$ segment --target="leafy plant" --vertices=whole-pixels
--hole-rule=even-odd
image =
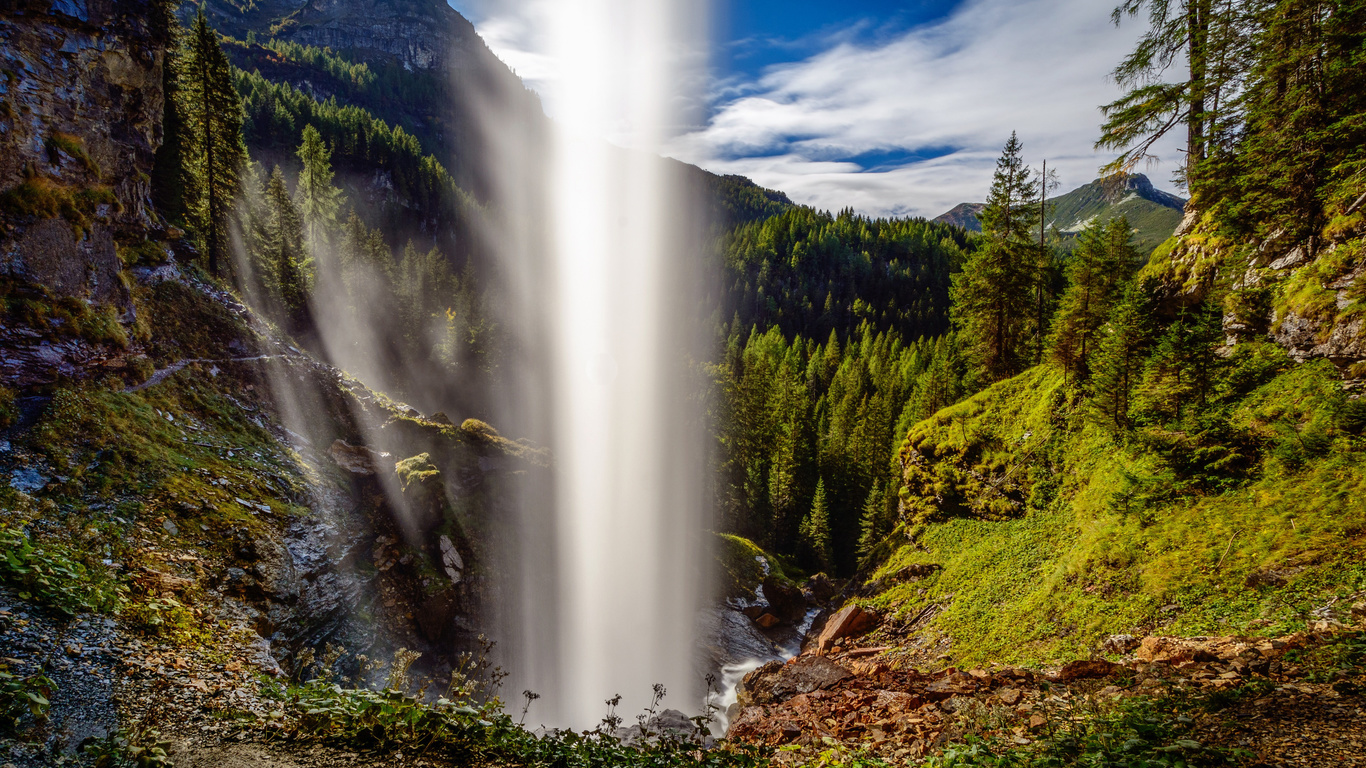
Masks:
[[[42,603],[68,615],[87,610],[108,611],[117,607],[120,599],[119,589],[112,583],[89,572],[85,566],[74,560],[60,548],[32,541],[28,535],[5,524],[0,524],[0,580],[17,588],[22,599]]]
[[[87,739],[81,746],[82,751],[93,760],[94,768],[172,768],[174,764],[169,757],[170,741],[163,738],[159,732],[145,727],[138,727],[128,731],[112,731],[103,739]]]
[[[20,677],[0,667],[0,732],[17,732],[26,718],[31,718],[38,724],[45,722],[50,708],[50,699],[56,685],[41,673]]]

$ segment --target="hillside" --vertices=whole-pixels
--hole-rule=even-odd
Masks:
[[[1049,231],[1056,230],[1063,236],[1063,247],[1071,249],[1077,234],[1089,224],[1101,224],[1120,215],[1126,217],[1134,230],[1134,243],[1141,253],[1149,253],[1172,234],[1181,220],[1186,201],[1155,188],[1144,174],[1130,174],[1120,178],[1102,178],[1064,194],[1049,199],[1046,227]],[[964,203],[934,219],[975,231],[982,231],[978,217],[985,204]]]

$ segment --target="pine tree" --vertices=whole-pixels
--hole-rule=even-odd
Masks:
[[[1281,229],[1292,243],[1307,243],[1312,256],[1315,246],[1314,238],[1327,222],[1325,206],[1329,183],[1344,180],[1354,172],[1353,163],[1343,162],[1353,155],[1360,164],[1366,142],[1366,74],[1366,54],[1366,4],[1355,0],[1283,0],[1268,4],[1262,14],[1263,28],[1257,39],[1257,59],[1248,89],[1245,137],[1241,147],[1242,189],[1238,203],[1248,223],[1262,235]],[[1352,189],[1349,199],[1360,192]]]
[[[803,546],[809,556],[811,563],[821,571],[829,572],[833,571],[834,557],[830,525],[830,519],[824,479],[819,479],[811,509],[802,522],[799,531]]]
[[[179,85],[179,111],[184,121],[185,163],[192,181],[187,196],[187,205],[207,253],[210,274],[218,275],[229,246],[229,220],[240,191],[240,174],[246,155],[242,134],[243,106],[233,84],[231,66],[220,45],[217,33],[209,28],[202,6],[185,40],[178,69]]]
[[[1145,353],[1148,342],[1150,313],[1143,292],[1132,281],[1125,286],[1111,311],[1107,322],[1099,331],[1100,341],[1092,367],[1093,374],[1089,382],[1092,408],[1097,420],[1117,430],[1126,429],[1131,425],[1130,417],[1135,391],[1141,381]]]
[[[288,315],[297,320],[307,305],[311,283],[311,262],[304,248],[302,223],[296,207],[290,195],[281,168],[275,166],[266,187],[265,198],[269,214],[264,241],[265,261],[270,264],[275,278],[274,293]]]
[[[1123,0],[1111,16],[1116,25],[1147,10],[1148,28],[1134,49],[1112,73],[1112,77],[1125,91],[1123,97],[1101,108],[1106,119],[1096,148],[1122,149],[1122,154],[1107,168],[1114,172],[1128,171],[1147,158],[1156,142],[1178,126],[1184,126],[1187,140],[1184,176],[1188,184],[1196,180],[1197,170],[1206,157],[1213,134],[1227,123],[1227,111],[1236,107],[1235,95],[1246,70],[1239,64],[1245,59],[1249,25],[1246,3],[1215,0]],[[1162,79],[1174,66],[1184,63],[1186,71],[1178,82],[1166,82]]]
[[[1061,301],[1049,344],[1052,359],[1064,369],[1065,377],[1074,382],[1084,382],[1089,374],[1091,357],[1095,354],[1097,346],[1096,335],[1108,316],[1119,291],[1137,259],[1137,254],[1130,243],[1131,229],[1127,219],[1121,216],[1102,224],[1089,224],[1082,232],[1067,268],[1068,287]]]
[[[1025,355],[1024,344],[1031,314],[1037,255],[1029,231],[1036,213],[1030,204],[1038,194],[1038,184],[1021,157],[1022,145],[1013,132],[998,162],[988,203],[981,216],[985,241],[969,258],[962,271],[952,277],[951,308],[953,323],[989,383],[1019,373]]]
[[[311,124],[304,128],[301,144],[296,153],[302,165],[296,186],[295,201],[303,221],[306,245],[311,250],[323,247],[326,234],[336,226],[337,213],[344,203],[344,196],[341,190],[333,186],[333,171],[330,164],[331,152],[324,144],[320,134]]]
[[[881,480],[875,482],[864,503],[860,523],[860,535],[858,549],[860,567],[867,567],[876,547],[887,536],[884,523],[886,502]]]

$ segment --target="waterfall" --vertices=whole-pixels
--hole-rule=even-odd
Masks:
[[[529,720],[555,726],[592,727],[607,713],[606,699],[622,695],[618,711],[628,722],[649,704],[656,683],[669,692],[663,705],[695,713],[701,709],[704,685],[695,667],[695,615],[707,580],[702,532],[701,421],[690,409],[687,359],[700,336],[687,280],[679,266],[700,263],[705,223],[689,201],[681,168],[658,156],[670,129],[680,117],[678,105],[686,77],[679,54],[698,41],[679,37],[699,27],[696,7],[671,0],[558,0],[545,22],[561,72],[546,103],[557,126],[548,181],[550,261],[544,284],[554,460],[553,519],[537,521],[534,513],[523,513],[522,524],[544,527],[521,536],[535,554],[516,557],[524,604],[517,609],[517,651],[507,660],[514,680],[541,694]]]

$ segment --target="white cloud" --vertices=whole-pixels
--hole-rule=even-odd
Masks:
[[[745,174],[763,185],[787,191],[795,200],[831,210],[851,206],[865,213],[937,215],[959,202],[984,200],[996,158],[1012,129],[1018,132],[1032,165],[1043,159],[1059,171],[1064,191],[1086,183],[1112,155],[1091,151],[1101,119],[1097,106],[1113,99],[1119,91],[1105,77],[1137,36],[1135,25],[1116,30],[1109,20],[1109,5],[1095,0],[970,0],[944,21],[916,28],[888,42],[863,46],[844,39],[805,61],[771,67],[753,84],[727,82],[710,121],[699,130],[678,136],[669,153],[714,171]],[[906,153],[934,157],[866,172],[849,160],[868,153]],[[1149,171],[1155,183],[1164,187],[1179,156],[1173,140],[1158,148],[1165,162]]]

